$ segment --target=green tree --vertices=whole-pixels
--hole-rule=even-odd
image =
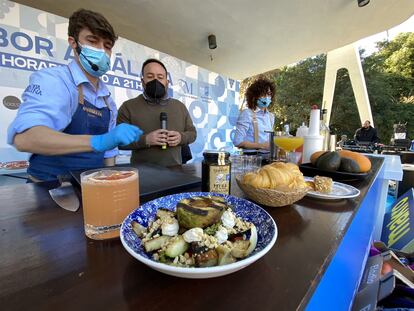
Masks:
[[[383,61],[382,68],[385,72],[398,75],[407,79],[413,79],[414,75],[414,33],[402,33],[389,42],[385,40],[376,43],[379,51],[372,56],[378,59],[378,61]]]
[[[323,91],[326,57],[325,55],[320,55],[306,59],[293,66],[286,66],[282,68],[274,78],[276,86],[276,99],[275,104],[271,106],[277,117],[278,123],[277,129],[281,130],[284,123],[289,123],[292,131],[293,131],[304,122],[308,122],[311,106],[314,104],[321,106]]]
[[[393,124],[400,122],[407,123],[407,134],[412,140],[414,137],[414,52],[414,33],[402,33],[391,41],[382,41],[377,43],[378,51],[363,59],[363,67],[372,111],[375,124],[378,130],[382,143],[389,143],[391,137],[393,132]]]
[[[393,130],[393,124],[400,122],[407,123],[408,138],[414,139],[414,33],[402,33],[391,41],[382,41],[377,43],[379,51],[368,56],[364,56],[364,51],[361,51],[361,59],[375,126],[383,143],[389,143]],[[276,89],[276,98],[270,108],[277,115],[276,128],[281,131],[285,122],[290,123],[292,132],[304,121],[308,122],[311,104],[316,104],[320,107],[322,102],[326,62],[326,55],[319,55],[304,60],[292,66],[286,66],[280,69],[265,73],[265,77],[275,80]],[[355,130],[361,126],[355,99],[347,69],[338,70],[331,116],[331,128],[335,129],[337,134],[347,134],[349,138],[353,137]],[[241,93],[257,77],[257,75],[242,82]]]

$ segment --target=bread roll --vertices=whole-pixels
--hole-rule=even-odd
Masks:
[[[340,150],[338,152],[341,158],[345,158],[350,159],[355,162],[358,168],[354,171],[348,169],[342,168],[340,169],[347,172],[356,173],[363,173],[368,172],[371,168],[371,163],[370,159],[366,156],[360,153],[347,150]],[[318,159],[326,153],[329,153],[326,151],[318,151],[312,154],[310,159],[312,164],[315,166]]]
[[[360,169],[360,172],[368,172],[371,168],[371,162],[369,158],[362,154],[357,152],[353,152],[348,150],[340,150],[339,153],[341,157],[349,158],[355,161],[358,165]]]

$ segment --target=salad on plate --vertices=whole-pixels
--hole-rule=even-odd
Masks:
[[[210,195],[212,196],[196,196],[182,199],[177,203],[175,211],[159,208],[156,213],[156,217],[145,227],[134,220],[130,224],[133,230],[141,240],[144,250],[157,262],[180,267],[207,267],[220,266],[233,263],[246,257],[253,252],[257,244],[257,230],[254,224],[236,216],[232,207],[223,197]]]

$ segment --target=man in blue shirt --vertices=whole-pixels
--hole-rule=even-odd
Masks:
[[[127,124],[120,124],[116,127],[117,108],[106,86],[99,78],[110,69],[110,58],[114,44],[117,38],[111,25],[101,14],[87,10],[81,9],[72,14],[69,20],[68,35],[68,42],[74,51],[75,59],[69,65],[45,69],[31,74],[30,83],[22,95],[22,103],[15,119],[9,127],[8,132],[8,144],[14,144],[19,151],[32,153],[29,162],[28,174],[33,181],[39,181],[56,179],[58,175],[65,175],[71,170],[87,169],[101,167],[105,165],[114,165],[114,158],[117,153],[116,147],[120,145],[126,145],[138,140],[142,133],[138,127]]]

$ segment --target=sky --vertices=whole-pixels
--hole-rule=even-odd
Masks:
[[[364,55],[369,55],[377,51],[376,46],[376,42],[381,41],[387,38],[387,34],[389,40],[393,39],[397,35],[402,32],[414,32],[414,14],[410,18],[401,24],[392,28],[387,31],[382,32],[365,38],[357,41],[358,48],[362,48],[366,51]]]
[[[367,56],[378,50],[376,47],[376,42],[381,41],[388,38],[390,40],[402,32],[414,32],[414,14],[404,22],[390,29],[365,38],[355,42],[359,49],[364,49],[365,51],[364,56]],[[298,63],[293,63],[286,66],[290,67],[294,66]]]

